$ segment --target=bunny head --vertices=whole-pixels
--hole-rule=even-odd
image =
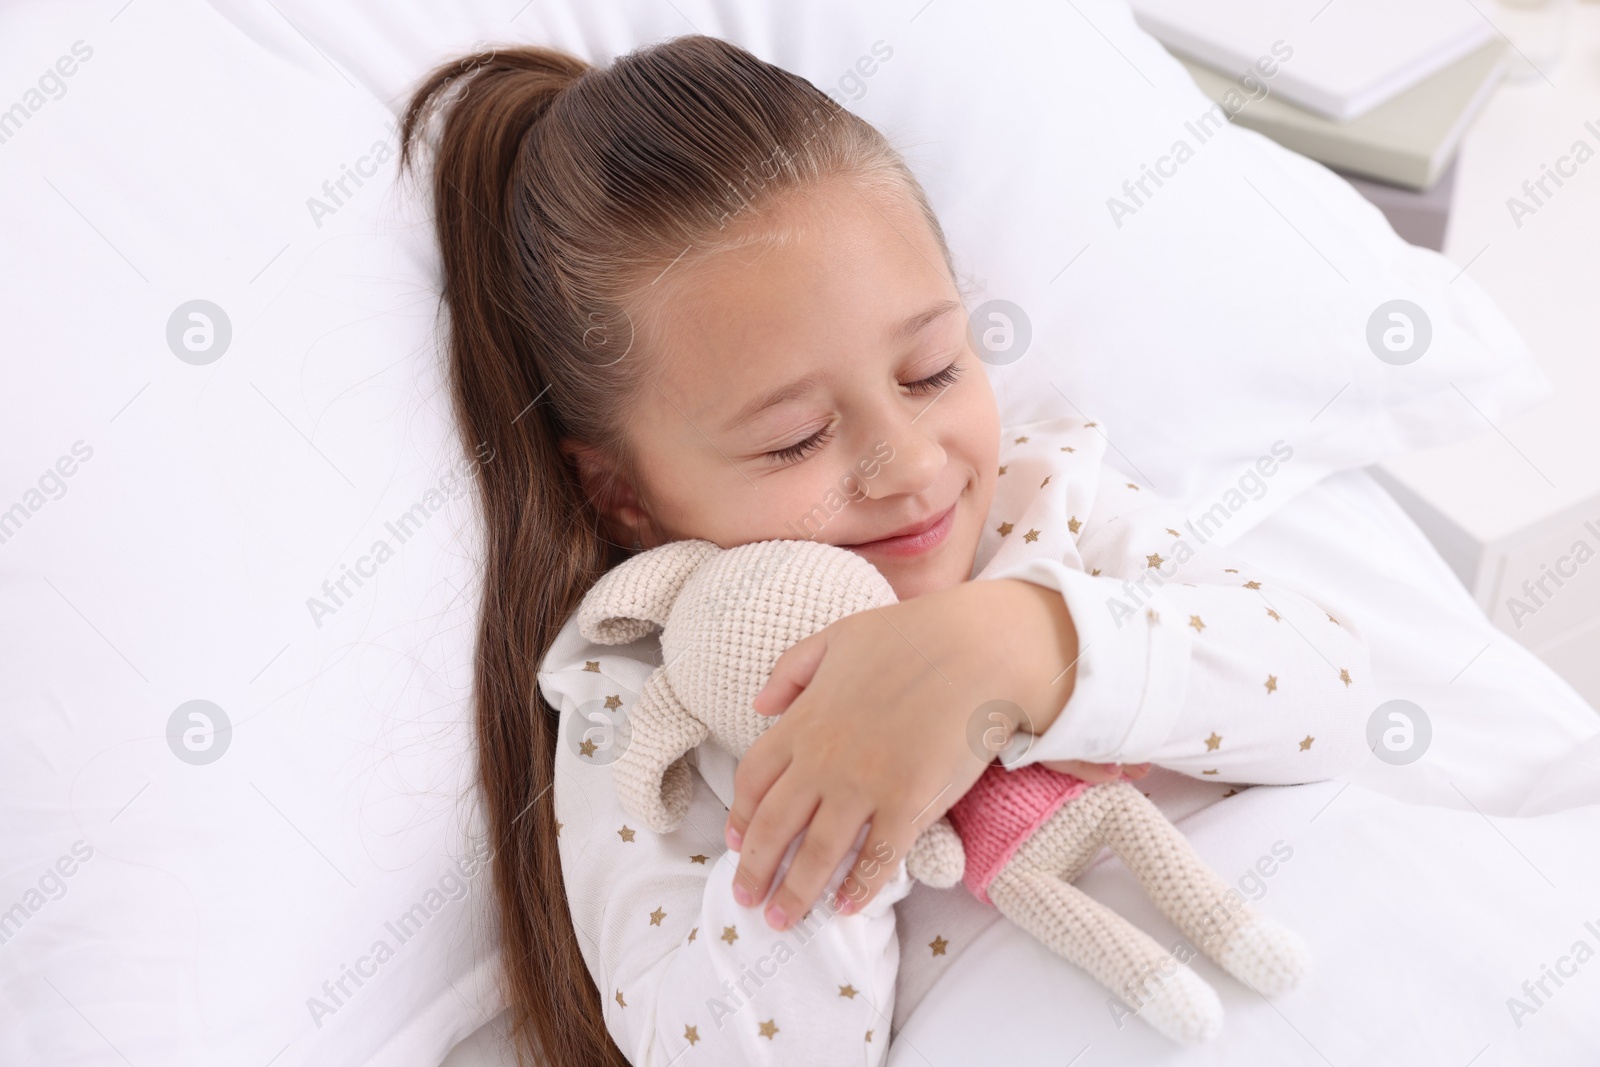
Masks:
[[[628,748],[612,767],[623,806],[658,832],[672,832],[687,812],[691,778],[682,756],[707,738],[739,758],[775,719],[755,713],[752,704],[784,650],[844,616],[897,601],[889,582],[867,561],[843,548],[807,541],[765,541],[724,550],[708,541],[682,541],[642,553],[607,573],[585,598],[579,610],[579,631],[596,643],[615,644],[634,642],[660,627],[663,665],[652,675],[630,715]]]

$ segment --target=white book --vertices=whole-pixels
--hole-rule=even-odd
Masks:
[[[1139,24],[1166,46],[1220,72],[1237,77],[1252,70],[1258,78],[1272,68],[1269,84],[1276,95],[1312,112],[1340,122],[1359,117],[1488,43],[1497,34],[1492,24],[1467,0],[1130,0]]]

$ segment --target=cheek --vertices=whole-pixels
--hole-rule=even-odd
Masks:
[[[978,471],[981,481],[986,480],[991,486],[996,475],[1000,443],[1001,424],[993,392],[982,369],[974,367],[973,372],[979,379],[952,414],[957,418],[956,429],[962,453]]]

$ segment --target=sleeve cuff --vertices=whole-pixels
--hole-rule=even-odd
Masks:
[[[1133,763],[1145,762],[1171,734],[1180,713],[1190,658],[1190,637],[1175,618],[1163,618],[1162,590],[1137,598],[1127,593],[1115,578],[1092,576],[1053,560],[1034,560],[989,577],[1026,580],[1062,593],[1077,632],[1079,648],[1074,689],[1063,710],[1041,735],[1018,730],[1000,754],[1002,764],[1010,770],[1045,760]]]

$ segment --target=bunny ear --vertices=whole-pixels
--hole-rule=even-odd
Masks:
[[[584,598],[578,613],[580,631],[587,640],[610,645],[631,643],[662,627],[684,584],[699,566],[722,549],[711,542],[700,539],[669,543],[636,556],[605,574]]]
[[[629,716],[627,748],[613,765],[613,778],[620,802],[628,812],[646,823],[656,833],[670,833],[677,829],[689,809],[693,786],[685,755],[708,737],[708,728],[688,712],[672,693],[664,668],[657,668],[646,684]]]

